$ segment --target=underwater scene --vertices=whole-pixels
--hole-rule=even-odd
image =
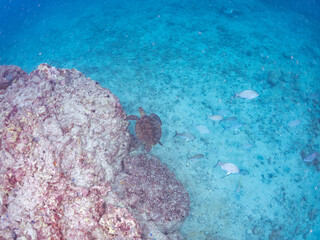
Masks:
[[[10,76],[14,83],[5,87],[0,84],[0,172],[0,179],[4,184],[0,188],[0,239],[180,239],[193,240],[320,239],[320,1],[240,0],[100,0],[84,1],[0,0],[0,65],[17,65],[23,70],[13,70],[26,82],[19,84],[18,78]],[[38,205],[26,207],[22,202],[37,202],[32,198],[42,194],[23,189],[36,182],[28,169],[43,163],[26,163],[29,155],[22,152],[28,141],[30,158],[45,159],[43,167],[60,179],[55,191],[68,193],[76,206],[60,195],[54,195],[55,207],[48,205],[48,209],[63,209],[65,214],[38,209]],[[92,220],[92,226],[98,222],[102,230],[91,230],[83,235],[65,229],[63,225],[94,210],[75,211],[80,206],[89,206],[91,201],[97,201],[100,220]],[[119,212],[124,216],[127,230],[123,230],[122,220],[119,234],[115,233],[116,223],[110,224],[110,213]],[[97,106],[81,117],[75,117],[83,108],[71,107],[80,102],[85,106]],[[42,115],[39,131],[34,127],[23,138],[28,119],[32,120],[35,127]],[[49,150],[60,144],[58,139],[67,139],[68,134],[82,136],[75,142],[70,138],[57,150]],[[56,94],[54,100],[28,100],[34,96],[52,96]],[[41,106],[30,115],[26,109],[35,109],[39,101],[47,108],[43,112]],[[63,161],[69,154],[81,164]],[[73,226],[90,225],[85,217]],[[27,216],[15,209],[25,207],[31,213]],[[84,116],[91,120],[88,130],[76,130],[89,123]],[[102,161],[102,151],[109,156],[108,164]],[[100,120],[104,115],[114,117],[114,121]],[[37,182],[46,182],[47,173],[40,176]],[[18,141],[29,136],[31,139],[19,146]],[[150,198],[142,183],[153,191]],[[24,124],[17,128],[13,125],[17,119]],[[50,113],[51,120],[46,122],[45,112]],[[71,121],[82,122],[76,129]],[[115,110],[114,114],[105,110],[110,106]],[[145,209],[136,213],[133,206]],[[57,86],[50,88],[52,81],[57,81]],[[72,154],[73,148],[82,154]],[[51,226],[47,233],[42,227]],[[106,197],[105,191],[114,192]],[[127,184],[136,186],[128,190]],[[43,196],[49,204],[51,198]],[[118,150],[123,143],[123,151]],[[60,121],[66,124],[55,124]]]

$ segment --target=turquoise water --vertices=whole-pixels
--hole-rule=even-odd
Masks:
[[[138,114],[138,107],[142,106],[147,113],[154,112],[161,117],[163,124],[162,147],[158,145],[151,151],[173,170],[180,181],[186,186],[191,198],[190,214],[181,228],[182,235],[188,240],[235,239],[320,239],[320,157],[308,163],[302,160],[320,149],[320,3],[316,1],[301,2],[269,1],[213,1],[205,0],[173,1],[123,0],[117,1],[32,1],[0,1],[0,64],[15,64],[30,72],[43,62],[59,68],[75,68],[95,80],[118,96],[127,114]],[[220,166],[214,167],[218,161],[235,164],[241,169],[240,174],[227,175]],[[249,89],[259,92],[259,97],[252,99],[233,98],[234,92],[238,93]],[[197,138],[187,141],[175,136],[175,131],[192,133]],[[207,118],[216,114],[223,115],[225,120],[219,123]],[[188,159],[192,156],[201,153],[205,157],[197,159]]]

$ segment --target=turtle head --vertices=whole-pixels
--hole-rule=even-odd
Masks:
[[[144,109],[141,107],[139,107],[139,113],[142,118],[145,114]]]

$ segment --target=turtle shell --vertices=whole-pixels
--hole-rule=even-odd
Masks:
[[[146,115],[145,115],[139,119],[136,123],[135,130],[136,134],[145,144],[150,145],[154,145],[158,143],[161,137],[162,132],[160,123],[154,118]]]

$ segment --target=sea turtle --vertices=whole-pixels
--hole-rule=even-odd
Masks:
[[[150,115],[146,115],[146,114],[142,107],[139,107],[140,119],[138,116],[134,115],[128,115],[125,120],[133,120],[137,121],[135,127],[135,132],[138,138],[145,144],[147,152],[148,150],[149,152],[154,144],[155,146],[158,142],[162,147],[162,143],[160,141],[161,136],[162,132],[161,127],[162,123],[161,120],[157,114],[151,113]]]

